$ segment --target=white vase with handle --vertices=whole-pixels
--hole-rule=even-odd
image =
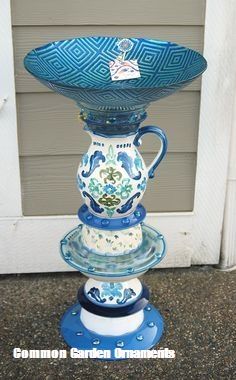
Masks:
[[[93,133],[89,131],[92,141],[87,153],[83,155],[82,161],[78,169],[77,178],[78,187],[85,202],[92,213],[102,218],[119,218],[124,217],[132,213],[140,202],[145,192],[148,178],[154,178],[154,172],[165,155],[167,148],[167,139],[164,133],[160,128],[152,126],[147,126],[138,129],[137,133],[131,135],[113,136],[106,137]],[[161,142],[161,147],[156,157],[148,168],[137,148],[139,146],[141,136],[147,133],[152,133],[156,135]]]

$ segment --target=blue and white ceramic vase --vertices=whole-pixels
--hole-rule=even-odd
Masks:
[[[154,172],[166,153],[167,147],[167,140],[165,134],[160,128],[152,126],[149,126],[138,129],[137,133],[128,136],[124,135],[103,136],[89,132],[92,142],[88,151],[83,157],[77,173],[77,179],[78,187],[85,202],[92,212],[98,216],[104,218],[119,218],[127,216],[133,212],[141,201],[146,189],[148,179],[154,177]],[[148,133],[152,133],[156,135],[161,142],[161,147],[156,157],[148,168],[137,148],[140,143],[141,136]]]
[[[87,37],[53,42],[35,49],[28,53],[24,61],[26,69],[43,84],[54,91],[75,101],[81,111],[80,115],[92,140],[88,151],[84,154],[77,173],[77,184],[84,201],[77,214],[82,223],[65,235],[60,244],[61,255],[67,263],[90,278],[79,290],[77,303],[67,310],[61,321],[61,333],[68,345],[75,348],[89,350],[94,348],[110,351],[110,360],[116,359],[116,349],[135,350],[151,349],[160,340],[163,330],[163,320],[160,314],[149,302],[149,293],[147,287],[137,278],[159,263],[164,257],[166,248],[164,236],[153,228],[144,224],[146,212],[141,203],[149,178],[153,178],[156,169],[165,155],[167,148],[167,140],[163,131],[157,126],[141,126],[141,122],[146,118],[146,110],[151,102],[172,94],[185,86],[201,75],[206,68],[206,61],[199,53],[171,42],[139,38],[121,39],[114,37]],[[151,133],[160,140],[161,146],[152,163],[147,167],[138,149],[143,135]]]

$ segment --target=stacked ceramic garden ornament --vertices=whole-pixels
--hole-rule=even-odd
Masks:
[[[144,223],[146,211],[140,202],[146,189],[148,179],[154,177],[154,173],[167,151],[167,138],[160,128],[153,126],[140,127],[140,123],[146,118],[146,109],[150,102],[171,94],[188,84],[206,69],[206,61],[199,53],[173,43],[149,39],[121,39],[110,37],[86,37],[54,42],[31,51],[26,57],[24,62],[27,70],[44,84],[53,90],[76,101],[81,110],[80,115],[85,124],[85,129],[92,139],[88,152],[83,155],[77,174],[77,185],[85,202],[78,212],[80,224],[66,235],[61,242],[61,252],[63,260],[90,278],[78,291],[78,302],[65,312],[61,324],[61,333],[69,346],[84,349],[98,348],[111,350],[111,358],[115,359],[115,348],[130,349],[147,349],[153,347],[159,340],[163,331],[163,321],[161,315],[149,302],[149,293],[147,287],[139,281],[139,277],[162,260],[165,253],[165,241],[162,234]],[[161,146],[152,164],[148,168],[138,150],[142,136],[151,132],[160,140]]]

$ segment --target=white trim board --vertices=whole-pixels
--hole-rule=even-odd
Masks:
[[[14,70],[12,36],[11,23],[10,0],[0,0],[0,15],[1,19],[0,26],[0,170],[1,174],[0,189],[0,216],[22,216],[20,178],[17,133],[16,111]]]
[[[193,241],[194,250],[199,253],[195,255],[192,264],[197,264],[206,255],[210,262],[212,258],[220,254],[221,238],[222,240],[223,217],[225,201],[231,133],[232,119],[234,108],[235,80],[236,55],[235,46],[235,28],[236,6],[235,0],[230,0],[226,2],[219,0],[208,0],[206,8],[205,34],[204,47],[204,55],[208,63],[208,68],[203,76],[202,82],[198,147],[194,210]]]
[[[229,163],[228,167],[227,186],[226,200],[224,216],[223,235],[222,241],[221,256],[220,267],[223,269],[231,268],[235,267],[236,263],[236,90],[235,90],[234,99],[234,112],[232,120],[231,146]],[[236,35],[234,35],[235,41],[235,47],[236,45]],[[236,89],[236,78],[235,80],[235,89]]]

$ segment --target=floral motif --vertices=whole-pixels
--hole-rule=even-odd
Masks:
[[[119,181],[122,177],[122,174],[118,171],[117,171],[112,167],[108,167],[108,168],[100,170],[100,176],[102,179],[104,174],[105,175],[104,180],[105,183],[112,182],[110,183],[115,184],[118,179]]]
[[[136,295],[136,294],[132,288],[127,288],[129,289],[124,289],[123,296],[124,297],[120,300],[117,300],[118,305],[119,304],[123,304],[126,303],[127,300],[131,298],[133,298],[131,297]]]
[[[78,175],[78,186],[82,193],[86,190],[86,197],[90,199],[90,207],[100,214],[102,209],[107,218],[113,218],[116,213],[123,214],[128,211],[133,207],[134,199],[139,197],[145,190],[147,183],[147,178],[143,178],[142,173],[144,165],[143,161],[136,148],[132,154],[125,152],[122,148],[129,144],[120,144],[116,145],[118,152],[115,148],[113,143],[107,146],[106,152],[96,150],[91,154],[85,154],[82,159],[84,170]],[[97,169],[96,174],[90,175]],[[85,182],[84,176],[88,178]],[[134,180],[137,181],[135,185]]]
[[[147,183],[147,181],[146,177],[144,177],[141,183],[138,184],[137,187],[139,190],[144,191],[146,187]]]
[[[85,187],[85,183],[84,183],[79,175],[77,177],[77,182],[78,186],[81,190]]]
[[[117,186],[117,190],[116,194],[122,198],[120,199],[127,199],[129,196],[133,188],[131,184],[130,183],[130,179],[128,178],[124,179],[123,179],[121,183]]]
[[[139,169],[143,170],[143,163],[139,155],[135,149],[135,155],[134,164],[137,170]]]
[[[82,176],[88,178],[94,171],[94,170],[100,166],[100,161],[103,162],[105,162],[105,157],[101,151],[96,150],[90,157],[89,161],[90,165],[89,170],[87,171],[83,170],[82,172]]]
[[[98,198],[99,196],[103,194],[102,189],[102,184],[95,178],[91,178],[88,187],[91,193],[94,198]]]
[[[115,208],[109,208],[105,207],[106,212],[109,218],[110,216],[110,219],[113,215],[115,211]]]
[[[86,166],[88,162],[89,158],[88,154],[86,153],[82,156],[81,165],[82,166]]]
[[[90,202],[90,206],[94,211],[98,213],[102,213],[104,210],[104,208],[101,208],[99,205],[91,195],[85,191],[83,191],[82,194],[85,198],[89,198]]]
[[[104,194],[103,195],[100,199],[99,197],[98,201],[99,203],[105,206],[110,207],[117,205],[120,203],[120,199],[118,198],[113,194],[109,196],[110,195]]]
[[[135,292],[132,288],[127,288],[123,289],[123,287],[122,283],[113,283],[105,282],[101,284],[101,289],[102,287],[101,294],[99,289],[95,287],[93,287],[89,290],[87,294],[89,295],[95,300],[100,303],[103,303],[107,301],[107,300],[112,301],[115,299],[117,304],[125,304],[127,300],[128,300],[137,294]]]
[[[106,156],[106,165],[116,165],[116,156],[114,152],[113,146],[111,144],[108,149],[108,152]]]
[[[117,209],[117,212],[122,214],[123,213],[124,213],[131,209],[131,208],[133,204],[133,202],[135,198],[139,198],[141,193],[139,192],[138,192],[132,196],[132,197],[127,200],[125,204],[122,205],[120,209]]]
[[[106,192],[108,194],[112,194],[116,191],[116,187],[111,184],[108,184],[103,187],[104,192]]]
[[[123,285],[120,283],[113,283],[105,282],[104,284],[103,282],[101,286],[103,290],[101,294],[101,297],[109,297],[109,300],[113,300],[115,296],[116,297],[122,297],[122,294],[121,290],[123,289]]]
[[[87,294],[89,295],[98,302],[101,303],[107,302],[106,301],[106,299],[105,298],[101,298],[104,296],[100,296],[100,292],[98,288],[94,287],[92,287],[88,292]]]
[[[121,162],[121,167],[126,171],[130,178],[134,179],[135,180],[139,180],[141,177],[141,171],[137,170],[136,166],[134,165],[134,161],[132,157],[127,154],[126,152],[122,151],[123,152],[119,152],[118,155],[117,161]],[[137,172],[135,174],[134,167],[135,166]]]

